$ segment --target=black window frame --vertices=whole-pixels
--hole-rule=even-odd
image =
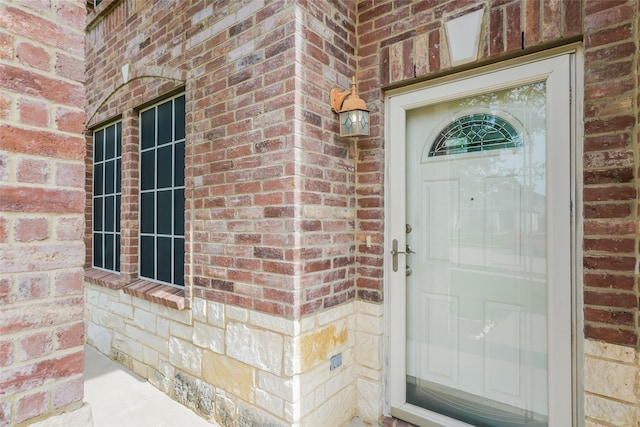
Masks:
[[[185,155],[185,94],[181,93],[154,104],[139,111],[139,165],[140,170],[139,189],[139,214],[138,275],[140,279],[168,285],[184,289],[184,223],[185,195],[184,175]]]
[[[120,273],[121,237],[121,226],[120,221],[122,186],[122,121],[116,121],[93,130],[92,192],[92,268],[107,271],[116,274]],[[112,137],[108,136],[112,132]]]

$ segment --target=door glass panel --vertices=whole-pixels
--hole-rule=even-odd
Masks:
[[[408,403],[478,426],[503,427],[516,425],[535,427],[548,426],[547,355],[546,186],[545,152],[546,136],[546,83],[540,82],[421,108],[407,112],[407,222],[413,227],[406,240],[416,253],[406,257],[413,274],[407,278],[407,365],[406,394]]]

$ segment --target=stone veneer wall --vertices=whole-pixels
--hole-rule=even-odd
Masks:
[[[84,108],[85,104],[84,75],[84,19],[86,14],[84,1],[9,1],[0,2],[0,426],[21,426],[37,422],[41,425],[91,425],[91,409],[83,404],[83,272],[84,248],[82,238],[84,203]]]
[[[585,426],[590,427],[623,426],[636,427],[640,426],[640,352],[629,347],[587,339],[584,344],[585,352],[584,382],[585,394]]]
[[[214,420],[224,426],[249,425],[274,425],[341,426],[357,414],[371,422],[376,422],[382,410],[382,306],[358,301],[332,308],[296,321],[257,311],[195,297],[191,310],[177,310],[130,296],[119,290],[111,290],[87,283],[85,287],[87,316],[87,342],[148,380],[156,387],[207,419]],[[342,365],[331,371],[329,357],[342,354]]]

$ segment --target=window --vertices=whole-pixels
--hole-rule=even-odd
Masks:
[[[93,153],[93,224],[92,228],[93,250],[93,267],[115,272],[120,272],[120,217],[121,195],[121,122],[116,122],[94,132]]]
[[[140,213],[139,274],[141,278],[177,286],[184,286],[184,164],[185,142],[185,96],[181,95],[140,112]]]
[[[461,117],[447,125],[437,136],[428,157],[487,150],[522,146],[522,138],[513,125],[501,117],[491,114],[477,113],[479,114],[471,114]]]

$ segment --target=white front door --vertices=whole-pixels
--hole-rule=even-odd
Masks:
[[[391,409],[394,415],[422,425],[527,426],[571,426],[571,274],[570,55],[566,55],[437,85],[388,98],[389,162],[387,297],[389,301],[389,320]]]

